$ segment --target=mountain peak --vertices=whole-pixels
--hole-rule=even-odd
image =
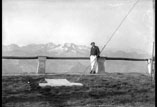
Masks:
[[[73,50],[77,49],[77,45],[73,43],[64,43],[64,46],[63,44],[62,48],[66,48],[68,50]]]

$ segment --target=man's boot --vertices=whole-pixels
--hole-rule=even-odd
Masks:
[[[93,71],[93,75],[94,74],[97,72]]]
[[[92,70],[91,69],[90,74],[92,74]]]

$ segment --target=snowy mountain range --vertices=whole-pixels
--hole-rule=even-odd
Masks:
[[[20,47],[19,46],[15,44],[7,45],[8,46],[4,45],[3,44],[2,51],[3,55],[10,55],[8,56],[12,55],[19,56],[17,55],[22,56],[30,56],[35,55],[35,56],[39,55],[56,56],[63,56],[61,55],[68,56],[89,56],[89,50],[90,48],[86,46],[80,45],[76,45],[72,43],[58,44],[50,43],[46,43],[48,44],[32,44]]]
[[[3,45],[2,50],[2,54],[6,56],[8,55],[11,56],[35,56],[39,55],[54,56],[83,56],[88,57],[89,55],[90,47],[83,45],[77,45],[73,43],[56,44],[52,43],[49,43],[45,44],[31,44],[24,46],[19,46],[15,44],[7,45]],[[127,57],[135,57],[137,58],[142,57],[142,58],[146,57],[150,57],[150,55],[142,50],[135,49],[125,50],[124,51],[116,49],[106,49],[100,54],[103,56],[108,56],[112,57],[113,56],[122,57],[126,56]]]
[[[2,48],[2,55],[5,56],[38,56],[38,55],[63,57],[89,57],[89,55],[90,47],[82,45],[77,45],[73,43],[56,44],[52,43],[48,43],[46,44],[31,44],[24,46],[19,46],[15,44],[7,45],[3,45]],[[89,66],[89,61],[75,60],[70,61],[70,60],[50,60],[46,62],[47,66],[46,68],[46,72],[51,73],[61,73],[68,72],[75,73],[79,73],[83,72],[86,67]],[[37,60],[7,60],[3,59],[2,61],[3,61],[2,65],[3,73],[34,73],[36,72],[37,64]],[[109,72],[143,72],[147,71],[145,62],[126,62],[128,63],[121,61],[107,61],[106,64],[107,65],[106,70]],[[148,58],[151,56],[139,50],[136,50],[129,52],[113,49],[107,49],[102,52],[101,56],[117,57],[121,57],[140,58]]]

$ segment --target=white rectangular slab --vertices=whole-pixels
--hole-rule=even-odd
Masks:
[[[58,86],[83,86],[83,84],[81,83],[75,83],[71,82],[66,79],[46,79],[44,80],[48,83],[39,83],[39,86],[43,87],[48,86],[53,86],[51,87]]]

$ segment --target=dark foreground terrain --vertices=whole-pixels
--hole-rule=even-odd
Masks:
[[[134,73],[127,74],[117,73],[108,73],[104,75],[88,75],[84,76],[74,75],[60,75],[32,76],[3,76],[2,79],[2,107],[155,107],[155,83],[151,81],[150,77],[149,77],[145,75]],[[69,87],[64,87],[66,86],[58,87],[49,87],[41,88],[37,86],[38,83],[43,81],[45,77],[47,78],[51,78],[66,79],[72,82],[77,82],[82,83],[85,85],[82,87],[77,86]],[[33,81],[31,85],[27,84],[28,80],[29,80]]]

